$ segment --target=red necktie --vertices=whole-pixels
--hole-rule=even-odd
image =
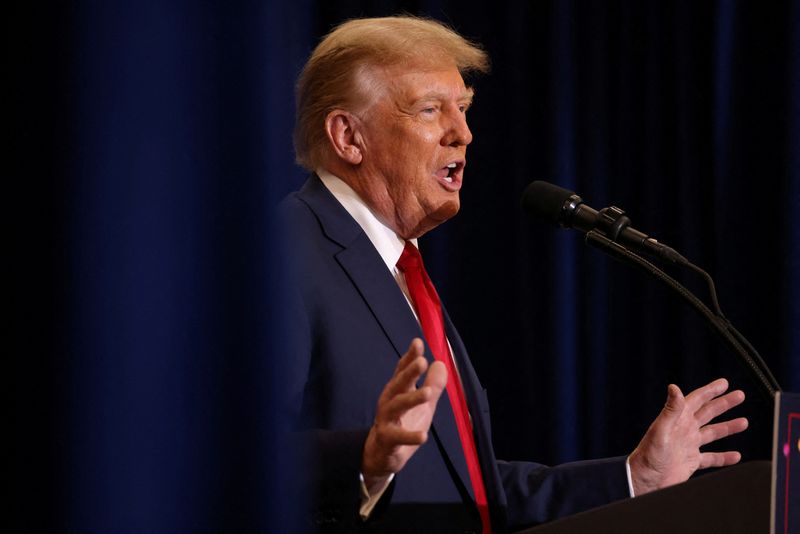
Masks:
[[[446,389],[455,417],[458,430],[478,508],[482,521],[484,533],[491,533],[486,493],[478,459],[474,436],[464,393],[450,351],[445,334],[441,304],[433,285],[426,272],[419,251],[412,243],[407,241],[403,252],[397,264],[398,269],[404,273],[405,279],[411,298],[416,309],[423,332],[435,359],[444,363],[448,373]]]

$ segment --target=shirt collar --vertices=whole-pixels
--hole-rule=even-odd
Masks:
[[[396,272],[396,266],[405,246],[405,241],[392,230],[378,219],[368,206],[348,184],[323,168],[318,168],[316,172],[325,186],[359,225],[368,237],[391,272]],[[412,243],[417,246],[417,239],[411,239]]]

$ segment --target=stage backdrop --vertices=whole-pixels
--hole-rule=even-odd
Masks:
[[[27,530],[159,532],[286,529],[292,509],[282,490],[292,467],[281,444],[281,362],[292,356],[280,350],[281,313],[272,306],[281,278],[269,217],[274,203],[305,180],[292,155],[293,82],[305,58],[322,35],[345,18],[409,12],[441,19],[484,46],[492,58],[492,74],[474,81],[477,96],[469,117],[475,139],[469,150],[461,214],[421,240],[429,270],[470,352],[491,401],[497,454],[504,458],[556,462],[630,452],[660,408],[670,381],[688,390],[723,375],[748,393],[749,431],[720,445],[741,448],[747,460],[767,457],[770,438],[770,404],[695,314],[653,281],[585,246],[578,235],[529,222],[519,208],[520,194],[530,181],[541,178],[575,190],[596,208],[614,204],[625,209],[636,227],[669,244],[714,275],[726,316],[754,343],[786,389],[800,390],[800,235],[794,218],[800,210],[800,2],[515,2],[508,5],[459,2],[239,2],[88,2],[16,8],[7,40],[13,63],[12,180],[22,191],[11,198],[15,237],[13,303],[18,377],[14,380],[17,462],[23,474],[17,490]],[[702,296],[704,287],[690,274],[674,273]]]

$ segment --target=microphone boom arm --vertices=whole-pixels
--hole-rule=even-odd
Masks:
[[[761,388],[772,399],[781,388],[763,360],[748,341],[738,332],[724,316],[715,314],[698,298],[690,291],[652,263],[621,245],[613,241],[597,230],[590,230],[585,235],[586,242],[616,259],[639,268],[643,270],[670,288],[704,318],[711,329],[716,332],[737,355],[743,364],[752,374]]]

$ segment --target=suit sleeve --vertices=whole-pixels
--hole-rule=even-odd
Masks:
[[[625,457],[567,463],[553,467],[533,462],[510,462],[498,460],[495,455],[491,438],[491,412],[487,393],[480,383],[461,339],[450,321],[450,339],[461,356],[459,362],[466,390],[472,398],[472,416],[482,463],[486,468],[483,476],[489,480],[487,490],[494,494],[495,507],[491,512],[503,515],[505,522],[512,531],[543,523],[629,497]]]
[[[550,521],[629,497],[624,456],[615,458],[567,463],[551,467],[529,462],[507,462],[498,460],[497,465],[507,501],[507,519],[509,527],[517,529]]]
[[[327,430],[315,427],[316,421],[309,420],[305,386],[312,365],[313,353],[313,340],[307,312],[299,293],[295,293],[284,308],[290,318],[288,332],[289,373],[288,377],[289,401],[288,410],[293,427],[290,441],[299,458],[295,491],[300,502],[307,506],[306,510],[307,524],[314,532],[354,532],[359,530],[362,522],[358,513],[361,502],[360,483],[359,476],[364,445],[369,429],[337,430]]]

